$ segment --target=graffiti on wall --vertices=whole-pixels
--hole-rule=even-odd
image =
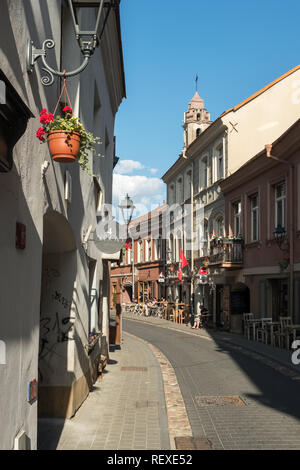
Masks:
[[[55,308],[55,314],[50,316],[42,316],[40,322],[40,347],[39,356],[41,360],[53,353],[57,345],[74,339],[72,336],[72,331],[74,324],[75,317],[66,314],[67,312],[60,313],[58,308]],[[65,309],[70,309],[72,303],[59,292],[56,289],[51,296],[52,301]]]

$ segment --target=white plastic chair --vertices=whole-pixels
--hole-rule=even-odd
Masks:
[[[261,321],[261,327],[257,328],[256,335],[256,340],[258,341],[267,342],[267,333],[266,324],[272,322],[272,318],[262,318]]]
[[[253,326],[251,322],[251,319],[252,321],[254,317],[253,313],[243,313],[244,331],[244,335],[247,336],[248,340],[250,340],[250,337],[251,329]]]

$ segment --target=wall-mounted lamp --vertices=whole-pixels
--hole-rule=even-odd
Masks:
[[[67,0],[71,14],[76,40],[77,40],[81,51],[84,57],[84,60],[78,68],[70,72],[62,72],[55,70],[48,65],[46,61],[47,52],[46,49],[50,49],[55,46],[55,42],[51,39],[47,39],[43,42],[42,49],[37,49],[31,40],[28,42],[27,53],[27,69],[28,73],[32,72],[36,62],[41,57],[44,68],[42,68],[48,75],[41,78],[41,83],[46,86],[52,85],[54,82],[54,75],[61,77],[72,77],[82,72],[86,67],[97,46],[99,45],[108,16],[112,8],[118,8],[119,6],[120,0],[110,0],[105,2],[104,0],[93,1],[85,0]],[[78,8],[98,8],[96,23],[94,29],[89,31],[81,31],[78,23],[76,9]],[[102,12],[105,7],[107,11],[102,31],[99,37],[98,31]]]
[[[274,230],[273,232],[275,240],[276,240],[277,244],[282,251],[286,251],[286,248],[282,248],[282,246],[285,240],[286,236],[286,232],[285,228],[280,225],[278,225]]]

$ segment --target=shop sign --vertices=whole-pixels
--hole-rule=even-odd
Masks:
[[[165,282],[165,277],[162,272],[161,272],[158,279],[158,282],[163,283]]]

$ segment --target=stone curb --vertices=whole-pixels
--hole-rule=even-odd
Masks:
[[[150,343],[134,335],[124,331],[124,334],[132,337],[146,344],[152,351],[159,363],[161,370],[163,381],[167,412],[170,444],[172,450],[176,450],[175,437],[179,436],[181,437],[188,436],[192,436],[192,431],[181,392],[174,369],[169,361],[162,352]]]

